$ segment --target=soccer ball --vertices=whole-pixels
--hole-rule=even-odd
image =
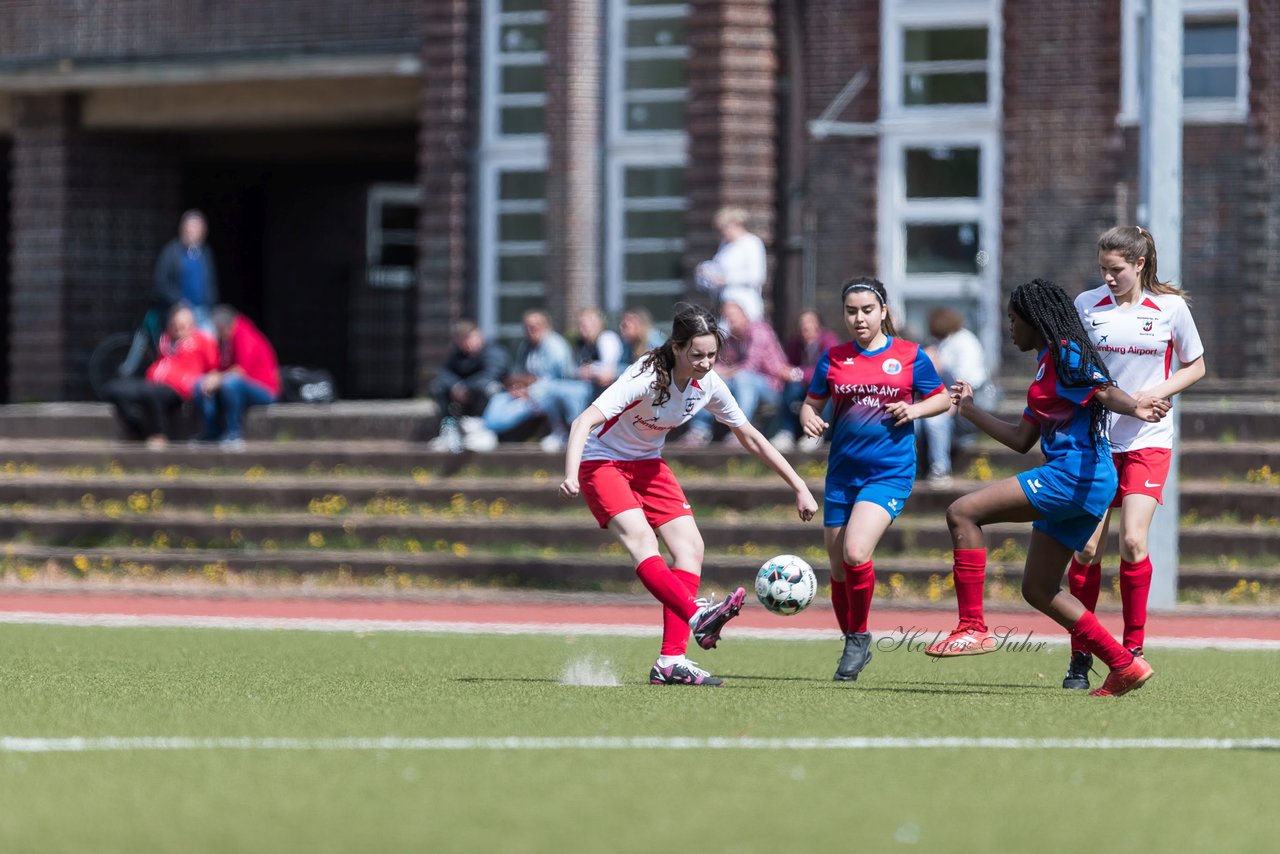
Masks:
[[[754,585],[756,594],[762,605],[771,612],[785,616],[797,614],[811,604],[817,592],[817,580],[814,572],[806,561],[796,555],[784,554],[769,559],[758,571]]]

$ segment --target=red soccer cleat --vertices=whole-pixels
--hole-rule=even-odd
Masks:
[[[1153,669],[1143,657],[1135,655],[1131,663],[1124,667],[1111,670],[1104,682],[1099,688],[1090,692],[1091,696],[1119,696],[1141,687],[1154,673]]]
[[[944,639],[937,641],[926,648],[925,654],[936,658],[978,655],[993,652],[998,648],[996,638],[987,630],[961,624]]]

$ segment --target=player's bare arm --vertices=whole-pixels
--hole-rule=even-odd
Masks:
[[[951,397],[943,392],[909,404],[902,401],[896,401],[885,405],[885,410],[894,420],[894,426],[901,426],[916,420],[935,416],[947,412],[952,406]]]
[[[1203,356],[1182,366],[1165,380],[1148,389],[1134,392],[1132,396],[1139,400],[1146,398],[1160,398],[1169,399],[1187,389],[1205,376],[1206,368]]]
[[[1171,407],[1171,402],[1166,399],[1148,397],[1138,400],[1116,386],[1108,385],[1098,390],[1095,395],[1105,408],[1119,414],[1131,416],[1146,422],[1158,422],[1167,414]]]
[[[579,493],[578,473],[585,444],[590,432],[606,420],[604,414],[593,405],[589,405],[572,423],[566,444],[565,477],[559,487],[559,494],[567,500],[576,497]]]
[[[951,402],[957,407],[959,414],[973,423],[976,427],[1002,444],[1020,453],[1028,453],[1040,437],[1039,427],[1025,418],[1021,418],[1015,423],[1007,422],[981,409],[974,400],[971,384],[960,380],[951,387]]]
[[[823,434],[830,425],[820,416],[821,409],[825,402],[810,396],[806,398],[801,407],[799,414],[800,425],[804,433],[811,438],[815,438]]]
[[[806,483],[785,458],[752,424],[748,423],[731,429],[743,447],[763,462],[776,473],[795,491],[797,511],[802,521],[809,522],[817,512],[817,503]]]

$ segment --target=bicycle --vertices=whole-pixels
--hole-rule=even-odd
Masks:
[[[87,365],[88,380],[95,397],[100,400],[106,400],[106,387],[113,380],[124,377],[141,376],[146,369],[156,358],[158,343],[165,326],[165,312],[161,309],[154,307],[147,310],[139,326],[132,332],[120,332],[111,334],[96,345],[89,357]]]

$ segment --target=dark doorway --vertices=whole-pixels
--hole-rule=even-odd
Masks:
[[[416,129],[404,129],[220,135],[192,140],[184,170],[184,205],[203,208],[209,220],[209,241],[218,264],[223,298],[257,321],[279,351],[281,363],[322,367],[333,374],[344,397],[397,397],[412,394],[414,288],[376,288],[368,279],[366,212],[371,188],[388,184],[413,186],[416,176]]]

